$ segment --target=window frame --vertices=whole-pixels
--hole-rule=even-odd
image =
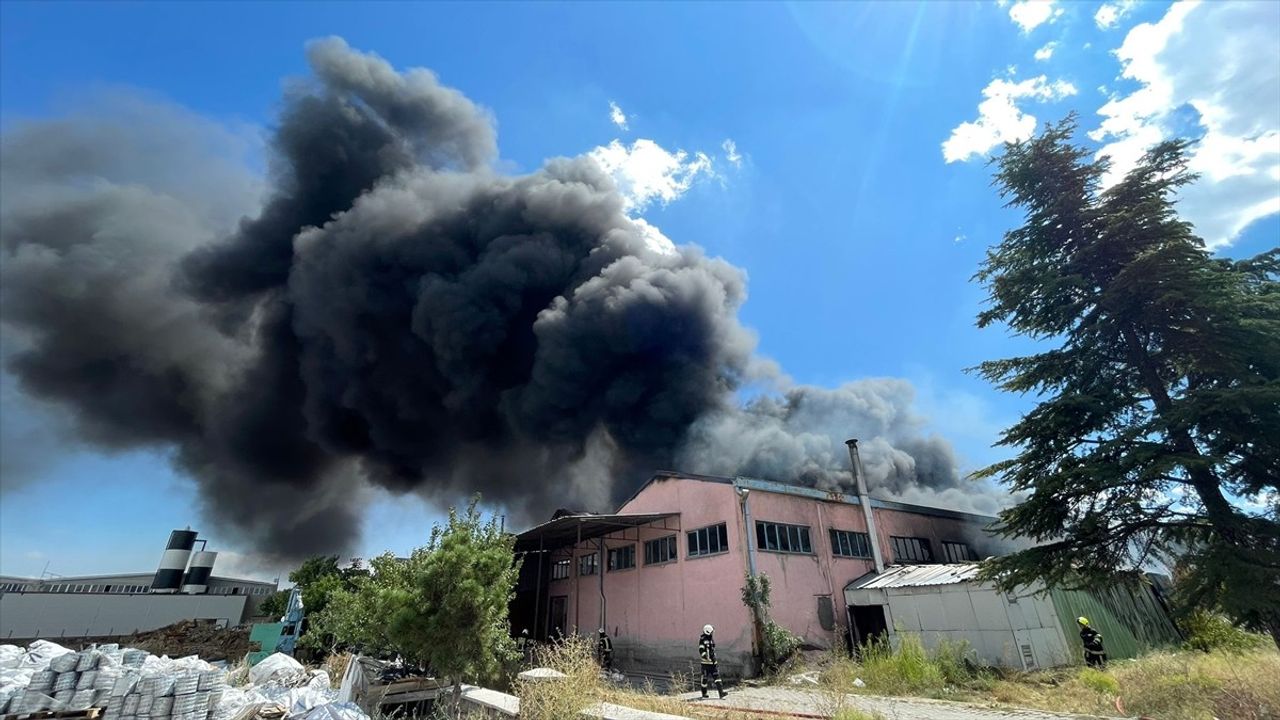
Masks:
[[[928,564],[937,562],[929,539],[913,536],[890,536],[892,550],[895,564]],[[906,548],[908,542],[915,543],[915,546],[922,550],[925,557],[918,559],[908,557],[904,558],[903,554],[899,552],[899,542]]]
[[[657,565],[663,565],[678,561],[679,555],[678,539],[676,533],[644,541],[645,545],[644,558],[644,566]],[[661,560],[651,560],[650,547],[657,548],[659,543],[664,543],[668,551],[668,558]],[[652,556],[656,558],[657,554],[656,552]]]
[[[972,546],[965,542],[959,541],[944,540],[941,542],[942,548],[942,554],[945,562],[952,563],[977,562],[977,555]],[[950,549],[957,546],[963,548],[965,552],[965,558],[960,560],[952,560]]]
[[[832,547],[832,553],[833,557],[856,559],[873,559],[873,554],[871,549],[869,533],[853,530],[842,530],[834,528],[829,528],[829,537]],[[851,552],[846,554],[841,551],[841,538],[846,541]],[[858,549],[861,549],[866,554],[858,554]],[[858,546],[861,542],[860,548]]]
[[[816,555],[812,541],[812,527],[807,525],[799,525],[763,520],[756,520],[756,547],[758,551],[794,555]],[[793,542],[793,536],[795,544],[800,549],[789,549]],[[784,550],[781,544],[785,541],[789,547]],[[773,547],[770,547],[770,534],[773,538],[772,543]]]
[[[630,544],[609,548],[607,548],[606,557],[606,572],[616,572],[634,569],[637,567],[636,546],[635,542]],[[623,554],[629,555],[630,561],[630,565],[619,566],[616,560],[624,555]]]
[[[573,569],[572,564],[572,560],[568,559],[553,560],[551,571],[551,579],[552,581],[569,579],[572,575]],[[557,569],[563,567],[563,575],[557,575]]]
[[[686,532],[686,557],[693,559],[730,553],[727,530],[727,522],[720,522]],[[721,545],[719,550],[710,550],[711,544],[710,540],[714,529],[716,532],[716,544]],[[689,542],[695,539],[700,549],[696,552],[689,548]],[[704,539],[706,543],[707,550],[701,550]]]
[[[578,577],[584,577],[597,575],[600,571],[599,556],[598,551],[577,556],[577,569]]]

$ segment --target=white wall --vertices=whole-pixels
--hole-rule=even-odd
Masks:
[[[0,641],[9,638],[47,638],[117,635],[160,628],[186,619],[213,619],[236,625],[242,621],[247,596],[241,595],[196,595],[21,593],[12,592],[0,594]]]

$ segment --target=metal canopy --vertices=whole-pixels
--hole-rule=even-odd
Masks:
[[[975,580],[981,565],[976,563],[965,563],[961,564],[929,564],[893,566],[880,575],[863,576],[846,585],[846,590],[859,589],[876,589],[929,586],[955,584]]]
[[[564,516],[531,528],[516,536],[515,552],[530,552],[553,549],[576,544],[580,541],[603,536],[623,529],[640,527],[679,516],[679,513],[643,513],[599,515],[590,514]]]

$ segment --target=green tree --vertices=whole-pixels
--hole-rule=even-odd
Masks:
[[[462,682],[490,682],[500,679],[503,672],[519,655],[508,629],[508,609],[520,567],[513,554],[514,537],[501,531],[495,519],[484,520],[477,509],[478,498],[462,514],[451,508],[446,525],[434,527],[429,542],[403,560],[386,553],[372,561],[372,574],[356,580],[354,590],[338,590],[318,622],[341,643],[368,651],[397,653],[453,681],[455,708],[460,699]]]
[[[287,609],[289,597],[292,591],[288,590],[279,590],[266,598],[259,607],[259,614],[263,616],[270,617],[277,619],[283,616]]]
[[[763,670],[771,673],[777,670],[800,649],[801,639],[771,619],[771,584],[767,574],[761,573],[754,577],[748,573],[741,591],[743,602],[751,612],[756,625],[760,644],[760,660]]]
[[[1002,514],[996,528],[1005,535],[1029,537],[1043,544],[990,563],[986,574],[1007,587],[1036,580],[1069,585],[1098,585],[1157,559],[1179,562],[1187,607],[1220,607],[1237,622],[1268,631],[1280,647],[1280,369],[1280,248],[1242,262],[1214,258],[1175,211],[1175,193],[1196,178],[1187,168],[1187,141],[1168,141],[1153,147],[1123,179],[1105,190],[1100,186],[1109,164],[1071,141],[1077,125],[1073,116],[1027,141],[1006,145],[995,179],[1009,205],[1025,212],[1024,222],[990,250],[976,277],[988,290],[988,305],[977,318],[980,327],[1001,323],[1036,343],[1041,353],[981,363],[978,373],[1005,391],[1035,394],[1039,403],[1003,434],[999,444],[1017,449],[1017,456],[984,469],[979,476],[1001,478],[1026,499]],[[1264,510],[1245,512],[1240,498],[1262,498]]]

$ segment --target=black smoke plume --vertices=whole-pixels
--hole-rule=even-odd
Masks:
[[[266,554],[284,558],[348,548],[358,535],[366,488],[371,485],[450,501],[475,491],[529,520],[565,504],[605,509],[656,468],[750,474],[821,485],[845,483],[844,437],[860,435],[872,483],[887,495],[970,505],[949,444],[921,434],[907,385],[898,381],[864,381],[833,390],[799,387],[743,405],[735,398],[744,382],[760,379],[752,335],[736,320],[746,289],[743,272],[690,246],[658,247],[628,214],[611,178],[589,158],[555,159],[528,176],[499,175],[494,124],[484,111],[424,69],[398,73],[382,60],[327,38],[307,48],[314,78],[291,86],[269,145],[265,186],[237,157],[247,150],[234,135],[194,116],[133,98],[116,98],[90,115],[20,125],[5,134],[0,147],[2,290],[6,367],[29,397],[70,409],[78,437],[104,448],[163,447],[197,483],[208,516]]]

